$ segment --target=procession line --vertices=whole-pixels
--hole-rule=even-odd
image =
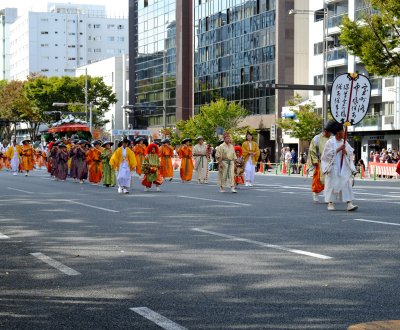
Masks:
[[[31,192],[19,189],[8,187],[6,187],[10,190],[12,190],[25,193],[30,194],[34,194],[34,192]]]
[[[136,308],[130,308],[130,311],[131,310],[147,319],[156,324],[162,328],[166,330],[187,330],[187,328],[181,326],[161,315],[146,307],[138,307]]]
[[[39,253],[29,253],[33,256],[40,260],[57,269],[67,275],[73,276],[80,275],[82,275],[80,273],[69,267],[47,256],[42,253],[38,252]]]
[[[394,223],[378,221],[363,219],[351,219],[354,221],[367,222],[381,224],[396,226],[400,226],[400,223]]]
[[[326,260],[328,259],[332,259],[332,257],[324,255],[306,251],[296,249],[292,249],[282,246],[270,244],[258,241],[251,240],[234,236],[219,233],[198,228],[193,228],[192,230],[208,234],[225,238],[230,239],[236,241],[244,242],[257,245],[264,247],[269,248],[280,250],[297,254],[304,255],[317,258]]]
[[[245,206],[251,206],[251,204],[242,203],[234,202],[224,201],[220,200],[216,200],[203,198],[188,196],[179,196],[177,197],[183,198],[194,199],[198,200],[209,201],[219,203],[223,203],[236,205]]]

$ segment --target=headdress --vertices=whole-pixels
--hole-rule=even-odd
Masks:
[[[125,136],[122,141],[122,143],[128,143],[131,141]]]
[[[234,146],[235,154],[238,150],[239,152],[239,157],[242,156],[243,151],[241,147],[239,146]]]
[[[163,143],[162,144],[166,143],[170,143],[170,140],[167,138],[165,138],[159,142]]]
[[[25,139],[21,141],[22,143],[26,142],[30,143],[32,141],[29,139]]]
[[[148,145],[146,149],[146,155],[149,154],[152,148],[155,148],[155,154],[158,154],[159,153],[159,149],[157,144],[153,143],[152,143]]]
[[[92,142],[93,146],[97,145],[101,145],[103,143],[101,141],[97,140],[96,140]]]
[[[114,144],[114,143],[110,141],[107,141],[103,142],[101,146],[104,147],[108,144],[111,146],[115,145]]]
[[[187,142],[192,142],[192,139],[190,138],[186,138],[182,140],[182,144],[185,144]]]
[[[334,120],[329,120],[325,126],[325,130],[326,130],[331,133],[335,135],[338,132],[343,130],[343,124],[340,123]]]
[[[198,136],[197,138],[196,136],[196,141],[200,140],[200,139],[204,140],[204,137],[202,136]]]

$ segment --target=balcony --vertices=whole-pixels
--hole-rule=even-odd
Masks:
[[[345,15],[343,14],[335,16],[329,17],[328,18],[327,23],[327,27],[328,29],[335,28],[339,28],[343,19]]]
[[[371,96],[381,96],[382,94],[382,79],[380,78],[372,78],[370,79],[371,85]]]
[[[343,48],[335,48],[327,51],[327,64],[328,68],[333,67],[342,66],[347,64],[347,53],[345,49]]]

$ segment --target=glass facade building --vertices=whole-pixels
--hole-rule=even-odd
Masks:
[[[135,40],[134,57],[130,57],[130,62],[134,61],[135,101],[136,126],[153,126],[172,125],[175,121],[176,97],[175,91],[176,87],[176,50],[175,46],[176,34],[175,12],[176,6],[176,0],[141,1],[135,1],[137,6],[137,15]],[[166,123],[163,123],[163,118],[164,106],[166,113]]]
[[[241,102],[250,114],[275,114],[275,90],[271,89],[258,88],[260,82],[265,83],[275,83],[276,55],[276,0],[225,0],[205,1],[196,1],[194,15],[195,19],[194,78],[194,104],[196,113],[202,105],[208,103],[217,97],[222,97],[229,101]]]

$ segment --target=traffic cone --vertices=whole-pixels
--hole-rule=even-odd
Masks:
[[[263,162],[260,162],[259,169],[260,170],[257,172],[262,173],[264,172],[264,167]]]
[[[285,162],[284,161],[282,168],[282,174],[287,174],[287,171]]]

